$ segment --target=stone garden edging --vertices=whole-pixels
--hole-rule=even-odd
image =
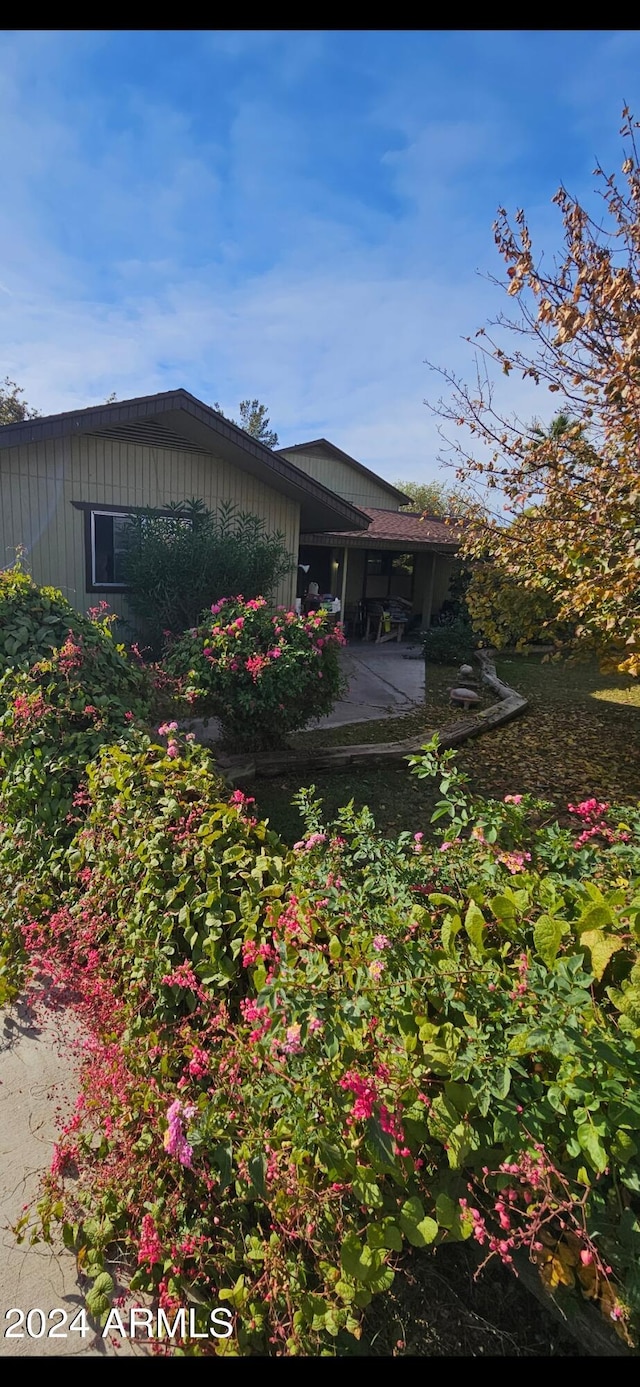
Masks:
[[[428,737],[423,734],[398,742],[375,743],[291,751],[245,755],[214,754],[218,765],[230,783],[245,782],[256,777],[274,777],[295,770],[302,772],[346,769],[353,765],[364,764],[369,765],[400,760],[419,751]],[[496,694],[497,702],[477,712],[471,719],[451,723],[439,731],[441,748],[451,748],[493,729],[522,714],[528,706],[528,700],[498,678],[492,656],[494,651],[476,650],[475,657],[479,662],[482,681]]]

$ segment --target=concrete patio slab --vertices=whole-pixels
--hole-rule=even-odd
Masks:
[[[371,643],[346,646],[340,653],[341,664],[348,683],[348,691],[345,698],[336,703],[330,714],[312,724],[313,728],[331,728],[408,713],[425,699],[425,668],[423,660],[405,660],[406,650],[402,643],[387,643],[380,645]]]

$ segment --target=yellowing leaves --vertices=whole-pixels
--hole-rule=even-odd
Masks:
[[[478,906],[472,901],[469,905],[465,918],[465,930],[471,942],[480,953],[484,952],[484,933],[486,928],[486,924],[482,912]]]
[[[592,971],[597,982],[601,980],[610,960],[616,952],[624,947],[624,940],[612,935],[604,935],[597,929],[592,929],[583,932],[580,936],[580,944],[589,949]]]
[[[575,1285],[575,1271],[580,1262],[577,1250],[569,1246],[563,1241],[551,1247],[547,1246],[533,1252],[532,1256],[539,1268],[541,1279],[546,1288],[552,1292],[561,1285],[571,1288]]]
[[[564,249],[558,262],[544,256],[543,247],[534,248],[523,211],[511,220],[501,212],[494,229],[498,251],[507,267],[506,294],[521,299],[525,315],[502,319],[499,341],[482,328],[482,350],[490,362],[485,378],[468,383],[443,370],[453,395],[434,407],[439,417],[469,431],[472,445],[461,441],[458,477],[462,483],[480,480],[503,491],[505,505],[471,517],[463,532],[464,554],[491,563],[522,584],[543,574],[564,644],[571,647],[576,627],[582,627],[578,644],[604,658],[617,655],[618,665],[636,677],[640,671],[636,557],[629,539],[637,522],[630,499],[640,480],[640,441],[637,366],[640,339],[637,247],[640,243],[640,178],[631,129],[624,129],[624,171],[631,190],[602,174],[605,216],[601,224],[593,221],[577,200],[561,189],[554,200],[562,218]],[[491,366],[538,381],[567,402],[551,429],[532,450],[532,428],[518,425],[497,409],[491,385]],[[504,513],[512,514],[513,498],[526,493],[534,476],[538,497],[510,525],[504,525]],[[628,656],[623,647],[634,640],[637,652]]]
[[[534,943],[537,952],[548,968],[552,968],[559,950],[563,935],[568,932],[568,927],[565,922],[553,918],[548,915],[541,915],[534,928]]]

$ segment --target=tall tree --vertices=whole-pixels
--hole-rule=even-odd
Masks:
[[[226,415],[217,402],[213,405],[214,409],[267,447],[273,449],[278,445],[278,434],[269,427],[270,423],[267,406],[263,404],[257,399],[241,401],[239,405],[240,420],[236,420]]]
[[[30,407],[25,400],[20,398],[24,393],[23,389],[7,377],[0,385],[0,426],[21,422],[27,419],[37,417],[38,411]]]
[[[440,418],[466,432],[454,436],[460,481],[479,480],[501,503],[494,512],[478,504],[461,538],[465,555],[489,556],[506,577],[548,596],[559,621],[575,630],[569,643],[582,651],[595,650],[605,666],[640,675],[640,167],[635,133],[640,125],[623,109],[623,182],[599,166],[594,170],[603,203],[603,220],[597,220],[562,186],[553,199],[562,217],[564,247],[559,261],[547,264],[536,254],[524,212],[518,209],[512,222],[502,207],[494,227],[496,246],[506,266],[506,278],[494,280],[519,307],[516,319],[502,313],[491,327],[481,328],[474,339],[486,359],[472,387],[446,369],[441,371],[450,393],[431,407]],[[507,375],[514,372],[560,399],[563,425],[541,430],[539,423],[527,425],[499,410],[487,367],[492,362]]]
[[[420,511],[430,516],[459,517],[466,513],[469,503],[461,491],[455,488],[449,488],[444,483],[436,481],[422,483],[398,481],[395,484],[398,489],[410,498],[409,504],[400,508],[404,511]]]

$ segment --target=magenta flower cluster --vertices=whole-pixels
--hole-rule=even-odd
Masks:
[[[185,1105],[179,1100],[175,1100],[169,1108],[166,1115],[168,1126],[164,1136],[164,1147],[168,1154],[175,1156],[181,1165],[188,1169],[192,1167],[193,1148],[186,1139],[183,1123],[195,1115],[196,1109],[194,1105]]]

